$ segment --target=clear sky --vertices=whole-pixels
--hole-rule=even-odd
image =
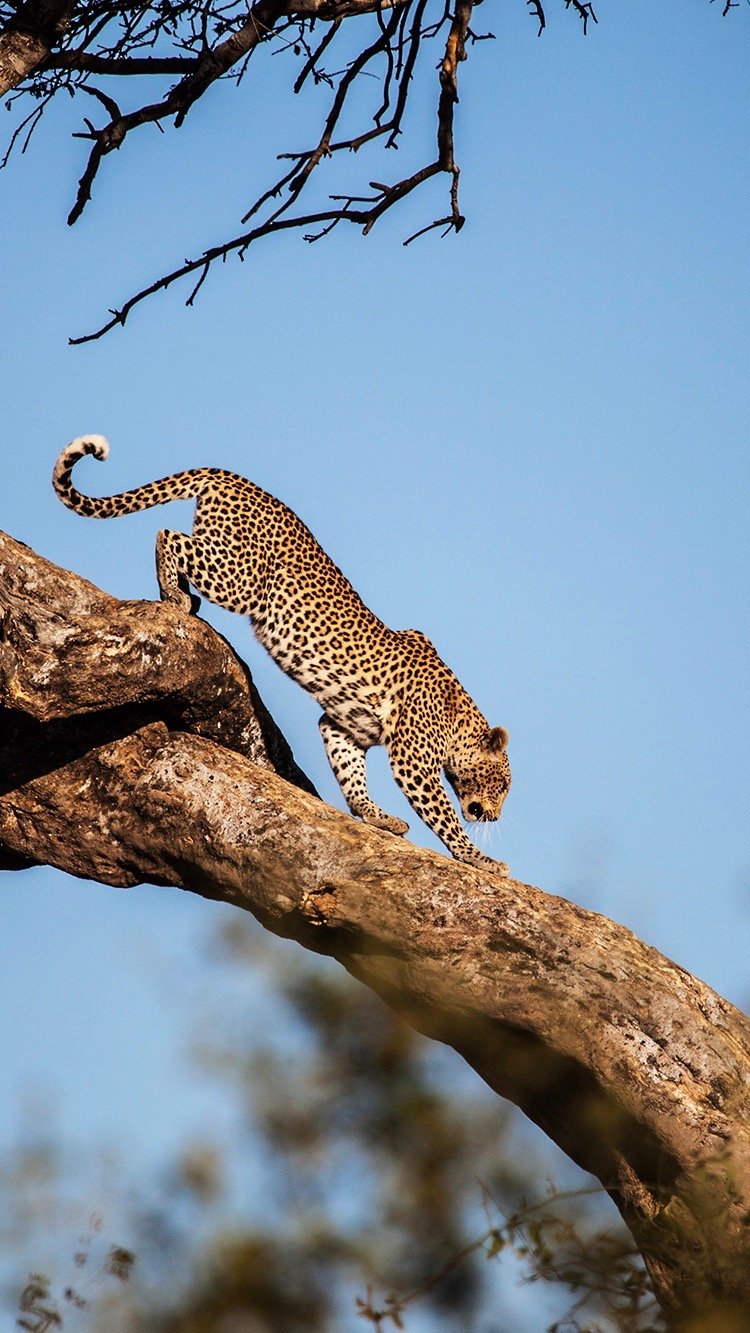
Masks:
[[[84,430],[108,434],[113,450],[105,468],[89,460],[76,476],[82,488],[108,493],[188,465],[214,464],[245,473],[295,507],[373,609],[392,626],[424,629],[489,719],[508,727],[514,786],[489,849],[522,878],[617,919],[742,1006],[750,998],[749,619],[748,283],[750,222],[748,104],[750,13],[699,0],[600,4],[588,38],[554,0],[541,40],[519,0],[477,11],[498,40],[474,45],[463,68],[456,132],[466,226],[458,238],[432,234],[404,250],[401,239],[445,210],[443,181],[382,221],[368,238],[340,229],[318,245],[276,238],[213,272],[191,311],[183,287],[153,299],[102,342],[70,349],[67,336],[90,330],[139,286],[237,228],[238,219],[273,170],[273,152],[311,140],[279,105],[278,140],[253,105],[254,78],[203,99],[180,132],[139,131],[103,169],[91,207],[73,230],[64,224],[86,148],[68,137],[83,110],[65,105],[0,177],[3,464],[0,526],[122,598],[154,597],[153,542],[165,510],[98,525],[63,510],[48,481],[59,447]],[[3,877],[0,1144],[12,1142],[23,1110],[44,1101],[68,1142],[128,1136],[143,1160],[157,1157],[212,1114],[209,1090],[188,1082],[183,1067],[192,952],[220,909],[163,888],[115,892],[42,870]],[[328,800],[340,803],[317,733],[315,705],[266,658],[243,622],[203,608],[239,649],[302,763]],[[371,763],[375,799],[410,821],[414,841],[434,845],[403,802],[380,754]],[[435,126],[421,93],[413,112],[419,154],[430,152]],[[280,59],[263,94],[280,98]],[[188,528],[187,505],[165,521]],[[378,172],[405,170],[405,151]]]

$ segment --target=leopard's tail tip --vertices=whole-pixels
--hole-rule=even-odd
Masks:
[[[91,454],[99,461],[104,461],[108,458],[110,449],[109,443],[105,436],[98,434],[87,434],[75,438],[68,446],[65,452],[70,455],[81,457],[87,454]]]

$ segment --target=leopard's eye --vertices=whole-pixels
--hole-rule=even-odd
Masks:
[[[483,807],[479,802],[473,801],[468,805],[468,814],[475,819],[480,819],[483,814]]]

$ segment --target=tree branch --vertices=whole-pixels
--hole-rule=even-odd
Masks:
[[[287,0],[256,0],[245,22],[219,45],[204,50],[189,71],[161,102],[145,105],[130,113],[113,115],[109,123],[100,130],[90,130],[88,136],[95,141],[87,166],[81,179],[75,203],[68,217],[68,223],[72,225],[80,216],[91,195],[91,186],[104,156],[121,146],[127,135],[133,128],[148,123],[157,123],[168,117],[174,116],[175,127],[180,127],[192,105],[203,95],[211,84],[221,77],[240,60],[248,58],[260,42],[267,38],[285,11]]]
[[[79,49],[55,52],[46,58],[42,67],[46,70],[77,70],[92,74],[123,77],[128,76],[179,74],[195,70],[199,62],[199,56],[145,57],[112,57],[93,54],[84,50]]]
[[[732,1302],[750,1310],[750,1025],[729,1003],[617,924],[530,886],[414,847],[355,821],[274,773],[253,714],[245,669],[207,625],[161,604],[120,603],[5,537],[0,544],[0,773],[0,855],[7,868],[43,862],[83,877],[124,886],[146,881],[179,887],[250,910],[268,929],[335,958],[425,1033],[453,1045],[494,1089],[515,1102],[574,1159],[606,1184],[641,1249],[664,1310],[683,1313]]]
[[[0,96],[2,96],[29,76],[45,59],[59,40],[69,23],[78,0],[31,0],[26,4],[19,5],[6,24],[0,28]]]

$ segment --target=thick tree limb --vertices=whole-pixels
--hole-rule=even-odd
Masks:
[[[201,622],[160,604],[121,603],[7,538],[0,539],[0,859],[9,869],[40,862],[111,885],[169,884],[249,910],[269,929],[336,958],[428,1035],[453,1044],[496,1091],[514,1101],[578,1163],[601,1178],[637,1239],[663,1308],[676,1315],[734,1303],[750,1311],[750,1023],[709,988],[615,923],[522,883],[448,860],[367,827],[316,799],[276,735],[277,765],[297,786],[274,773],[264,735],[274,735],[273,724],[255,721],[246,671],[222,639]]]
[[[56,46],[68,25],[77,0],[31,0],[18,6],[11,18],[0,30],[0,96],[5,94],[29,76],[50,54]]]

